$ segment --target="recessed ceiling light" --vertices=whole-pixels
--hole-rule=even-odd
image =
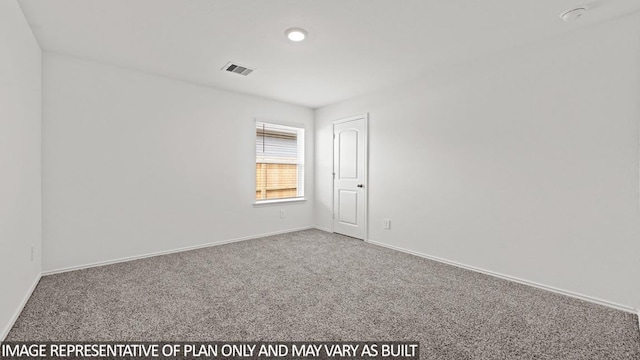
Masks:
[[[576,20],[582,16],[587,10],[586,8],[582,7],[578,8],[577,8],[569,10],[561,14],[560,16],[563,21],[567,22],[571,21]]]
[[[308,34],[307,31],[301,28],[290,28],[285,31],[285,33],[288,39],[295,42],[299,42],[304,40]]]

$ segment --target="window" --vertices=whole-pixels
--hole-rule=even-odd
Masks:
[[[256,202],[283,199],[301,199],[304,195],[304,129],[262,122],[256,122]]]

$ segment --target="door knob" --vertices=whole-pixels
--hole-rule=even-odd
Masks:
[[[362,188],[365,186],[362,184],[358,184],[357,186],[358,188]]]

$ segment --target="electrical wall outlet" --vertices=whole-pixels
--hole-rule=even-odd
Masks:
[[[280,210],[280,218],[285,218],[285,212],[284,210]]]
[[[390,229],[390,219],[384,219],[383,222],[383,228],[386,229]]]

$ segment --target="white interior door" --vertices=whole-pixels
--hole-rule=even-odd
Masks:
[[[359,116],[334,122],[334,203],[333,212],[334,232],[365,240],[366,231],[367,169],[367,116]]]

